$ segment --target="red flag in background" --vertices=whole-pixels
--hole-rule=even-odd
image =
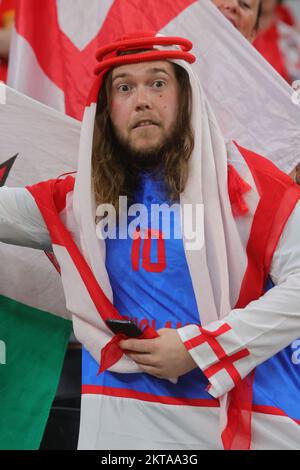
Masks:
[[[123,0],[97,0],[65,2],[61,0],[19,0],[16,22],[16,34],[14,38],[12,47],[11,68],[9,74],[9,84],[20,91],[71,116],[81,120],[87,96],[89,92],[93,78],[93,70],[96,64],[95,53],[100,46],[121,36],[125,33],[138,30],[150,30],[157,31],[161,29],[187,7],[196,0],[166,0],[162,2],[155,0],[144,1],[134,0],[127,2]]]

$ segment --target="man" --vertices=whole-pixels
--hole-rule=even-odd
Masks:
[[[38,184],[26,189],[3,188],[0,192],[2,241],[48,249],[51,245],[60,264],[67,305],[72,312],[75,335],[85,346],[83,357],[83,389],[80,448],[105,449],[215,449],[224,448],[296,448],[299,442],[298,397],[299,376],[289,361],[289,344],[298,338],[300,267],[299,238],[300,193],[292,181],[267,161],[231,143],[227,148],[195,75],[188,64],[194,62],[189,41],[178,38],[167,38],[140,33],[101,49],[98,54],[97,78],[84,117],[76,184],[72,177]],[[106,324],[107,319],[134,319],[143,333],[139,340],[111,334]],[[183,214],[164,212],[157,217],[153,216],[154,205],[168,206],[179,203]],[[276,287],[262,296],[269,275]],[[281,388],[293,379],[297,394],[288,385],[288,396]],[[119,198],[126,195],[130,208],[124,213],[124,200]],[[275,382],[278,388],[276,406],[272,394]],[[292,413],[285,411],[284,400],[288,400]],[[221,440],[219,429],[220,418],[223,431]],[[255,367],[258,378],[252,379]],[[270,437],[269,426],[275,430]]]

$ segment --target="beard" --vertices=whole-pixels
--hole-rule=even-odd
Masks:
[[[123,167],[135,174],[146,171],[151,172],[157,169],[163,168],[166,156],[175,148],[178,136],[178,127],[175,123],[170,130],[162,138],[160,142],[155,145],[149,145],[148,147],[141,149],[136,148],[131,142],[129,138],[127,139],[120,135],[116,129],[112,126],[114,149],[119,156],[119,160]]]

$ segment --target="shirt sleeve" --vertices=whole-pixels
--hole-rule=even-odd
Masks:
[[[234,309],[222,320],[211,323],[203,328],[198,325],[189,325],[178,330],[180,336],[190,354],[209,380],[208,393],[217,398],[230,391],[239,381],[245,377],[257,366],[288,346],[300,336],[300,203],[298,203],[290,217],[281,236],[279,243],[273,257],[270,274],[274,287],[257,300],[250,303],[243,309]]]
[[[25,188],[12,188],[4,187],[0,189],[0,241],[5,243],[44,250],[48,251],[52,249],[50,237],[42,216],[30,192]]]

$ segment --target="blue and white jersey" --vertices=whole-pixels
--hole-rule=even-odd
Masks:
[[[201,323],[184,250],[182,238],[177,238],[180,231],[180,213],[175,211],[170,216],[170,238],[163,239],[164,247],[164,268],[154,271],[158,256],[158,240],[155,236],[151,241],[150,259],[146,260],[147,253],[144,247],[145,240],[141,240],[140,255],[136,263],[139,266],[133,266],[132,254],[134,239],[106,239],[106,266],[113,292],[114,304],[122,316],[132,318],[142,329],[147,325],[153,326],[157,330],[161,328],[178,328],[191,323]],[[85,349],[83,356],[83,384],[102,386],[103,393],[110,392],[112,388],[123,390],[125,396],[166,402],[178,399],[185,403],[201,403],[201,400],[218,402],[205,391],[208,381],[200,369],[196,369],[178,379],[178,383],[174,384],[167,380],[159,379],[144,373],[126,374],[114,373],[106,371],[97,377],[98,364]],[[162,217],[151,217],[151,205],[168,203],[163,187],[163,181],[142,173],[140,187],[135,196],[135,202],[142,204],[148,209],[147,216],[141,218],[140,229],[141,233],[145,233],[149,229],[162,232]],[[133,217],[128,217],[128,225],[133,221]],[[150,261],[153,271],[147,270]]]

